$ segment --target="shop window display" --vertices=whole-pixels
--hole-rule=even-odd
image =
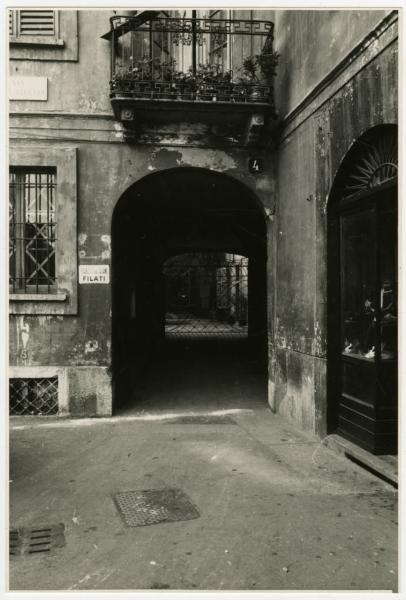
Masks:
[[[396,335],[397,316],[396,301],[396,288],[395,247],[392,242],[395,234],[395,214],[387,212],[379,215],[379,240],[376,239],[375,213],[371,209],[343,216],[341,220],[342,310],[342,354],[368,361],[395,359],[397,342]],[[378,257],[380,282],[376,285],[377,270],[376,245],[377,241],[379,246]],[[389,244],[384,240],[390,240]]]

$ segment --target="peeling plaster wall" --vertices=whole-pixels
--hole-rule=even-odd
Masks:
[[[304,429],[314,431],[323,437],[326,433],[327,379],[327,203],[336,172],[353,142],[369,128],[381,124],[397,122],[397,49],[395,26],[391,40],[385,47],[377,40],[374,59],[369,64],[361,57],[360,68],[353,78],[324,103],[314,109],[309,117],[287,124],[278,152],[278,182],[276,231],[277,243],[275,309],[275,343],[270,350],[270,379],[271,405],[278,411],[294,421]]]
[[[111,264],[111,220],[115,205],[121,195],[129,186],[143,177],[155,172],[178,167],[196,166],[221,172],[237,179],[255,191],[269,211],[273,207],[275,198],[272,157],[266,157],[266,172],[255,177],[248,172],[248,152],[243,149],[224,150],[209,148],[177,148],[149,145],[131,146],[121,141],[113,144],[83,142],[77,145],[78,169],[78,264]],[[66,367],[68,376],[70,393],[75,390],[75,400],[69,401],[70,413],[75,415],[108,414],[106,395],[106,379],[111,363],[111,285],[79,284],[78,289],[78,313],[72,316],[55,316],[30,314],[10,317],[10,364],[21,369],[49,365]],[[93,388],[103,390],[103,398],[99,397],[101,392],[88,392],[85,370],[76,376],[74,367],[87,367],[92,374]],[[58,146],[70,142],[72,133],[61,128]],[[13,145],[30,145],[35,153],[35,141],[15,138]]]
[[[110,264],[111,254],[110,228],[113,209],[121,194],[133,183],[155,171],[187,166],[197,166],[214,170],[232,176],[247,185],[257,193],[267,208],[271,208],[274,201],[274,180],[268,176],[273,163],[268,159],[268,173],[264,176],[251,176],[247,167],[247,151],[241,150],[229,152],[213,149],[184,148],[175,150],[163,147],[131,147],[125,144],[112,146],[100,144],[79,144],[78,149],[78,264]],[[109,365],[111,357],[109,343],[111,335],[110,319],[111,293],[109,285],[83,285],[79,285],[78,314],[74,317],[25,315],[20,317],[11,317],[10,342],[10,359],[12,364],[29,366],[46,364],[61,365]]]

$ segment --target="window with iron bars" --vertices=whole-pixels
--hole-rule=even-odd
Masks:
[[[10,286],[12,293],[50,293],[56,291],[56,273],[55,262],[56,240],[56,211],[55,202],[56,168],[43,168],[29,169],[19,168],[10,170],[9,213],[9,223],[10,227],[9,240],[9,264]]]

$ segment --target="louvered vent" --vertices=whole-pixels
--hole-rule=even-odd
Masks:
[[[55,12],[52,10],[19,10],[19,31],[20,35],[55,35]]]
[[[9,34],[10,36],[14,35],[14,18],[13,11],[11,10],[9,10]]]

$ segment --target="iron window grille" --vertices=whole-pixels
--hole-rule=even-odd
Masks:
[[[273,51],[273,22],[265,21],[218,18],[219,14],[223,16],[226,11],[216,11],[205,17],[197,15],[198,11],[189,11],[195,15],[179,17],[150,15],[150,10],[135,16],[115,16],[110,19],[111,31],[103,37],[111,40],[111,98],[168,99],[191,101],[215,101],[245,103],[258,102],[273,106],[273,91],[272,72],[266,78],[259,69],[249,76],[244,64],[249,56],[254,61],[259,55],[263,59],[276,60],[276,55]]]
[[[10,402],[9,411],[11,415],[48,415],[57,414],[58,410],[58,377],[52,377],[50,378],[13,378],[9,380],[9,394]]]
[[[52,10],[9,10],[9,34],[14,37],[25,36],[57,36],[57,18],[56,11]]]
[[[57,283],[56,270],[56,209],[55,202],[56,168],[44,168],[28,169],[20,168],[10,170],[9,211],[9,264],[10,288],[12,293],[48,293],[55,292]]]

